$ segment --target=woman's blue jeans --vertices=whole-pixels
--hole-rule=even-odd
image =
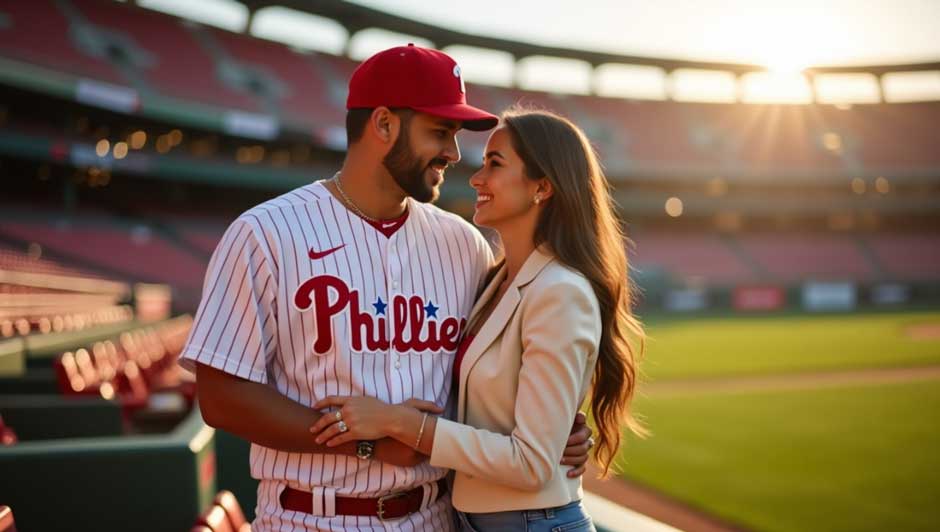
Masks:
[[[488,513],[470,513],[456,512],[460,531],[465,532],[597,532],[590,517],[585,511],[580,501],[576,501],[565,505],[548,509],[508,511]]]

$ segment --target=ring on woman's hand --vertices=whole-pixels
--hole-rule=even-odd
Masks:
[[[344,421],[340,420],[338,423],[338,428],[339,432],[343,433],[347,431],[348,431],[348,427]]]
[[[595,444],[595,441],[593,437],[589,437],[587,441],[588,447],[588,449],[592,449]]]
[[[341,411],[338,410],[334,412],[334,416],[337,421],[341,421],[342,419],[342,415]]]

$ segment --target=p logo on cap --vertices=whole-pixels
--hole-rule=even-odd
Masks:
[[[461,76],[461,70],[459,66],[455,64],[453,71],[454,76],[459,79],[460,85],[460,89],[461,93],[466,93],[465,85],[462,77]]]
[[[440,51],[409,45],[385,50],[374,55],[359,65],[350,78],[346,109],[363,108],[375,108],[380,106],[409,108],[435,116],[461,122],[463,128],[479,131],[491,129],[498,123],[498,117],[468,104],[466,98],[466,89],[461,70],[454,59]]]

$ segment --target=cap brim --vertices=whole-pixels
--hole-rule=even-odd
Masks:
[[[465,104],[452,104],[451,105],[420,107],[413,107],[414,110],[442,118],[457,120],[462,122],[462,128],[474,131],[485,131],[493,128],[499,123],[499,117],[472,106]]]

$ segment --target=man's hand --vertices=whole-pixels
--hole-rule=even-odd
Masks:
[[[567,478],[576,478],[584,474],[587,461],[589,457],[589,451],[594,446],[594,441],[592,437],[592,430],[586,423],[586,415],[582,412],[577,412],[572,429],[560,464],[574,466],[567,473]]]

